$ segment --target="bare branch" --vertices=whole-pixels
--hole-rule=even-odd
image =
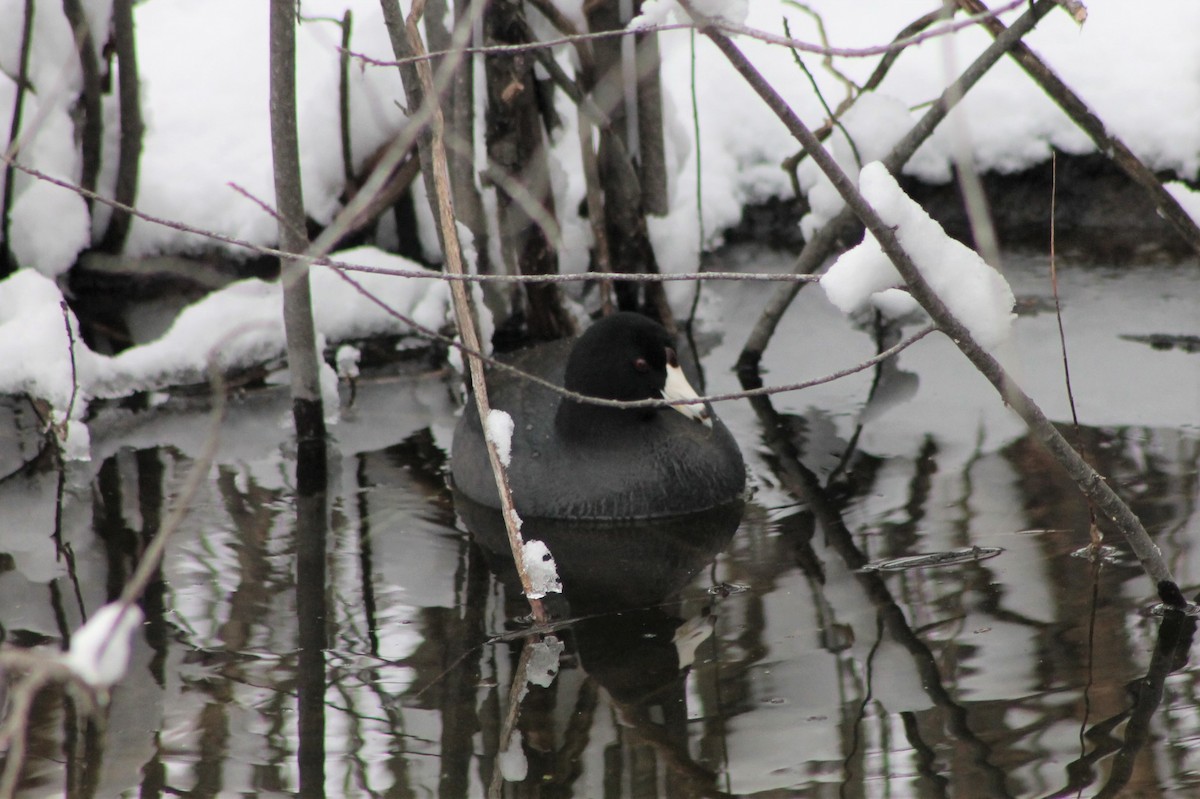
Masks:
[[[296,77],[296,6],[293,0],[270,0],[270,117],[271,147],[276,204],[279,210],[277,231],[281,250],[300,253],[308,249],[299,153],[295,83]],[[323,441],[325,435],[324,410],[320,387],[320,364],[317,353],[308,268],[304,261],[282,260],[281,281],[283,289],[283,311],[294,425],[297,437],[302,443]]]
[[[444,141],[445,125],[429,61],[416,61],[416,70],[423,96],[423,106],[430,108],[430,118],[427,166],[436,190],[430,202],[441,233],[447,272],[454,274],[465,273],[454,218],[449,171]],[[547,621],[547,614],[540,600],[533,597],[532,584],[524,564],[520,519],[515,510],[505,467],[490,436],[485,435],[484,440],[500,498],[502,513],[517,571],[535,620],[540,623]],[[467,362],[480,424],[487,430],[490,410],[482,360],[470,356],[480,352],[480,347],[471,302],[465,283],[453,282],[450,287],[464,352],[468,354]],[[423,43],[415,24],[422,3],[415,2],[402,31],[395,29],[397,7],[394,0],[382,0],[386,18],[390,19],[393,42],[419,55],[423,52]],[[447,67],[450,59],[441,66]]]

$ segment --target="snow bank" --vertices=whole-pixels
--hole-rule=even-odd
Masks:
[[[235,183],[272,206],[275,198],[270,147],[267,56],[268,16],[266,6],[241,0],[206,0],[202,3],[150,2],[136,6],[140,66],[145,80],[143,101],[148,115],[137,206],[147,212],[265,245],[276,241],[276,221],[250,200],[234,192],[228,184]],[[352,50],[382,59],[393,59],[378,3],[367,0],[306,0],[303,10],[306,20],[297,29],[297,103],[304,199],[307,213],[321,224],[332,220],[343,186],[338,99],[340,27],[334,23],[348,9],[353,12]],[[356,169],[400,128],[404,116],[396,104],[404,96],[396,68],[350,69],[352,155]],[[139,220],[132,224],[125,251],[134,255],[212,248],[212,241]]]
[[[275,220],[228,185],[234,182],[264,202],[273,203],[267,93],[267,15],[260,5],[237,0],[208,0],[204,3],[145,2],[135,8],[146,124],[137,205],[146,212],[264,245],[276,241]],[[668,217],[649,221],[663,270],[694,270],[700,250],[695,167],[701,161],[704,225],[710,246],[749,203],[792,192],[791,182],[778,163],[798,147],[781,124],[706,38],[678,30],[661,34],[670,207]],[[1200,4],[1187,0],[1093,0],[1085,26],[1056,9],[1027,40],[1150,166],[1194,178],[1200,168],[1200,82],[1177,78],[1200,73],[1200,54],[1191,33],[1200,28]],[[1004,60],[986,76],[905,170],[932,182],[948,180],[950,140],[964,134],[980,169],[1022,170],[1047,158],[1052,147],[1075,153],[1091,151],[1091,143],[1017,66]],[[352,50],[387,61],[393,55],[374,0],[309,0],[297,35],[299,131],[307,212],[319,222],[329,222],[338,207],[343,180],[337,96],[340,28],[333,20],[353,11]],[[35,17],[31,77],[37,92],[27,94],[20,160],[56,176],[78,181],[81,167],[71,113],[81,82],[71,34],[60,12],[43,9]],[[982,30],[969,29],[903,51],[881,85],[845,122],[865,162],[879,157],[953,77],[991,41]],[[817,17],[833,47],[879,46],[930,8],[928,0],[879,0],[870,4],[812,0],[805,9],[784,1],[707,0],[698,9],[777,34],[785,17],[793,37],[820,42]],[[89,240],[86,207],[80,198],[20,174],[15,177],[13,244],[22,264],[50,274],[62,273]],[[355,64],[350,73],[351,150],[355,169],[404,125],[402,88],[395,67]],[[559,111],[568,128],[554,137],[551,166],[561,222],[564,270],[582,270],[591,233],[575,212],[584,196],[572,105],[559,95]],[[812,128],[827,115],[788,49],[739,35],[737,44]],[[242,256],[239,248],[139,220],[132,223],[126,251],[133,255],[217,248]],[[845,79],[864,82],[879,59],[801,55],[830,106],[846,96]],[[9,129],[20,48],[20,25],[0,29],[0,131]],[[815,170],[805,165],[797,177],[815,205],[805,229],[816,225],[839,205]],[[105,96],[106,142],[100,189],[111,191],[117,131],[115,97]],[[105,31],[112,0],[86,0],[85,8],[97,31]],[[644,6],[643,23],[665,21],[677,4],[658,0]],[[0,19],[21,20],[22,0],[0,0]],[[828,146],[845,166],[848,146],[839,132]],[[699,142],[691,124],[693,82],[698,100]]]
[[[255,279],[240,281],[209,295],[183,310],[162,337],[111,357],[94,353],[82,342],[74,314],[63,310],[63,297],[55,282],[32,270],[21,270],[0,284],[0,363],[0,392],[40,397],[61,413],[70,406],[78,427],[89,399],[126,396],[131,393],[205,381],[209,352],[215,353],[222,369],[229,370],[282,361],[285,351],[280,284]],[[380,302],[370,299],[330,268],[314,267],[311,277],[315,325],[319,336],[333,342],[382,334],[413,332],[407,319],[428,328],[439,328],[450,312],[448,286],[432,272],[406,259],[367,246],[335,254],[335,260],[397,270],[413,270],[430,274],[430,280],[357,272],[349,277]],[[324,379],[335,379],[331,367]]]

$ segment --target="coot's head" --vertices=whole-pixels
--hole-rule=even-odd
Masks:
[[[657,398],[682,399],[698,397],[680,368],[671,336],[660,324],[640,314],[621,312],[602,318],[590,326],[574,345],[567,362],[564,388],[578,393],[599,398],[628,401]],[[588,416],[598,419],[613,413],[651,417],[661,409],[632,409],[623,411],[564,399],[561,409],[581,425]],[[669,406],[688,417],[712,426],[708,409],[702,404]]]

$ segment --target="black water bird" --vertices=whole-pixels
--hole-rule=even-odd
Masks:
[[[492,407],[507,412],[513,418],[509,475],[516,509],[522,517],[554,519],[625,519],[667,517],[713,508],[740,501],[745,487],[745,471],[740,451],[728,429],[706,404],[624,409],[576,401],[504,370],[492,370],[487,379]],[[655,398],[681,399],[697,397],[679,366],[672,339],[661,325],[636,313],[618,313],[598,320],[579,339],[553,342],[525,350],[511,361],[513,366],[585,396],[627,401]],[[467,406],[458,424],[452,445],[451,468],[455,491],[484,506],[499,508],[499,499],[485,449],[484,432],[474,408]]]

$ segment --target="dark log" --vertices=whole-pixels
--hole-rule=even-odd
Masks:
[[[21,128],[25,93],[29,88],[29,61],[31,48],[33,20],[35,11],[34,0],[25,0],[20,54],[8,143],[5,149],[14,157],[18,154],[12,145],[18,140]],[[15,169],[10,162],[5,164],[3,195],[0,199],[0,279],[14,272],[19,267],[11,250],[9,219],[14,192]]]
[[[120,138],[114,200],[128,206],[135,204],[137,194],[144,125],[140,104],[140,83],[136,53],[136,40],[132,8],[133,0],[114,0],[113,11],[114,43],[118,67],[118,95],[120,107]],[[106,252],[117,253],[123,248],[132,219],[128,212],[114,208],[99,247]]]
[[[78,130],[81,152],[81,167],[80,186],[89,191],[95,191],[97,179],[100,170],[103,129],[101,102],[101,86],[100,65],[90,25],[80,0],[63,0],[63,13],[71,26],[82,76],[81,94],[78,99]],[[90,211],[92,201],[85,198]]]
[[[620,37],[595,39],[592,44],[595,68],[594,85],[587,87],[596,105],[610,123],[601,128],[598,158],[599,176],[605,199],[605,220],[612,271],[630,273],[657,273],[659,269],[647,229],[641,179],[630,157],[630,140],[633,136],[625,108],[625,80]],[[614,287],[620,310],[639,310],[651,313],[670,329],[676,328],[662,285],[658,283],[642,284],[620,282]],[[595,2],[584,5],[589,27],[592,32],[622,29],[625,25],[616,2]]]
[[[538,56],[529,52],[491,54],[485,61],[487,89],[486,144],[498,200],[501,246],[506,262],[522,274],[557,274],[558,260],[554,231],[546,228],[554,223],[555,209],[550,185],[545,138],[533,66]],[[563,307],[559,287],[547,284],[525,286],[527,331],[532,339],[547,340],[574,334],[574,321]],[[522,44],[530,41],[521,3],[516,0],[493,0],[484,15],[485,36],[489,44]]]

